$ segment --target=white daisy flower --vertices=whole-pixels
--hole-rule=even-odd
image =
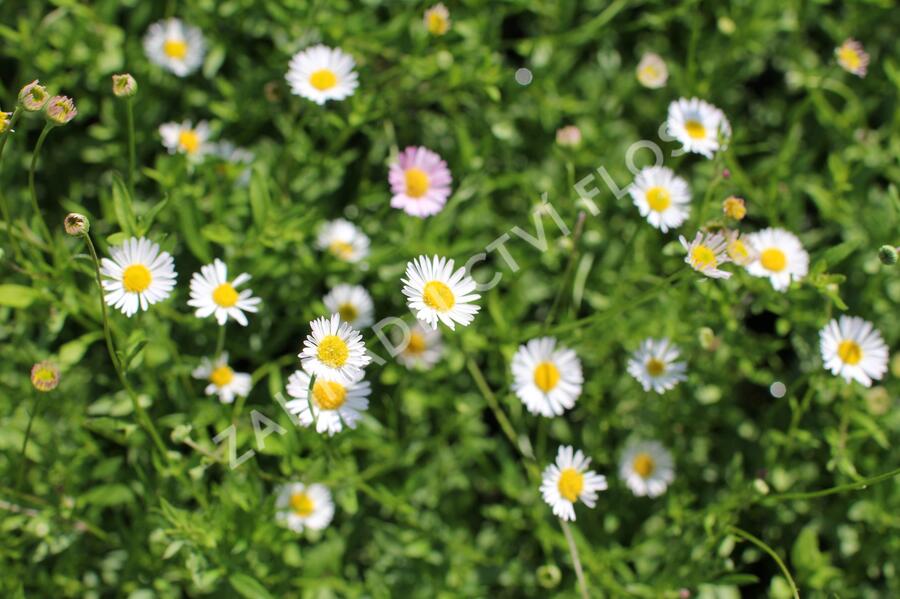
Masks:
[[[334,314],[329,318],[321,317],[309,323],[313,332],[305,339],[303,349],[299,355],[303,369],[319,377],[349,384],[362,377],[364,367],[370,363],[371,358],[367,353],[361,335],[347,323],[343,322],[338,314]]]
[[[130,317],[139,310],[147,310],[150,305],[166,299],[171,293],[175,285],[177,274],[174,269],[174,260],[168,252],[161,251],[158,245],[145,238],[132,238],[127,239],[120,245],[109,248],[111,258],[103,258],[101,262],[101,274],[106,278],[103,282],[106,303]]]
[[[559,416],[573,407],[581,393],[583,380],[581,363],[574,351],[564,347],[557,347],[557,340],[550,336],[531,340],[526,345],[521,345],[512,360],[511,366],[514,379],[513,389],[530,413],[550,417]]]
[[[406,278],[401,280],[404,284],[403,294],[407,296],[407,303],[418,319],[436,329],[439,320],[454,331],[456,323],[466,326],[471,323],[479,310],[479,306],[471,303],[480,298],[479,294],[474,293],[477,284],[461,267],[454,272],[454,260],[436,256],[430,259],[423,255],[407,264]]]
[[[820,347],[825,369],[849,382],[855,380],[867,387],[871,386],[873,380],[880,380],[887,370],[889,356],[888,347],[885,343],[880,332],[869,322],[861,318],[842,315],[839,320],[833,319],[820,331]]]
[[[645,53],[642,57],[636,69],[636,76],[640,84],[650,89],[658,89],[665,86],[668,78],[668,73],[667,66],[663,59],[658,55],[654,53]]]
[[[417,321],[410,329],[409,337],[397,357],[398,362],[407,368],[413,370],[430,370],[441,358],[443,354],[443,345],[440,331],[424,327]]]
[[[288,411],[297,415],[303,426],[308,427],[315,423],[317,432],[332,435],[341,431],[344,426],[354,429],[362,414],[368,409],[371,387],[369,382],[359,379],[349,382],[319,377],[314,382],[311,395],[309,391],[311,377],[308,373],[298,370],[289,377],[286,392],[295,399],[284,404]]]
[[[636,496],[642,496],[657,497],[663,494],[674,479],[675,474],[672,454],[656,441],[632,442],[626,448],[622,455],[619,467],[620,476]]]
[[[651,225],[665,233],[670,229],[678,228],[689,216],[691,195],[687,182],[667,167],[646,167],[639,172],[629,189],[630,194],[635,205]]]
[[[712,158],[715,153],[724,148],[724,144],[731,136],[730,123],[722,111],[713,105],[697,98],[688,99],[682,98],[671,103],[668,108],[667,128],[668,134],[683,144],[683,151],[701,154],[708,158]]]
[[[210,129],[206,121],[199,121],[195,128],[189,120],[185,120],[181,124],[173,122],[165,123],[158,128],[163,144],[170,154],[181,153],[194,160],[200,159],[212,150],[213,146],[209,142]]]
[[[197,309],[195,314],[199,319],[214,315],[219,325],[224,325],[230,317],[242,326],[247,326],[248,322],[244,312],[256,313],[262,300],[252,296],[252,290],[247,289],[237,292],[237,287],[250,280],[251,276],[245,272],[228,282],[227,267],[221,260],[215,259],[213,263],[202,267],[200,272],[193,274],[190,285],[190,297],[188,305]]]
[[[370,240],[361,230],[347,220],[340,218],[324,223],[320,228],[317,240],[317,246],[320,250],[327,251],[342,260],[353,263],[363,260],[369,253]]]
[[[357,329],[361,329],[372,324],[374,320],[374,308],[372,298],[363,286],[356,285],[340,284],[333,288],[322,300],[330,313],[338,313],[341,319]]]
[[[673,388],[681,381],[686,380],[686,364],[682,362],[676,362],[680,354],[678,347],[666,338],[658,339],[648,338],[642,342],[639,348],[633,352],[628,361],[627,370],[643,387],[646,392],[652,390],[659,394]]]
[[[746,267],[747,271],[753,276],[769,278],[774,288],[779,291],[785,291],[793,280],[799,281],[808,274],[809,256],[796,236],[788,231],[778,228],[768,228],[758,232],[747,235],[745,239],[753,254],[753,259]]]
[[[327,527],[333,518],[335,509],[330,492],[326,486],[318,483],[309,485],[297,482],[282,486],[276,500],[276,519],[294,532],[301,533],[306,528],[313,530],[321,530]]]
[[[591,461],[579,450],[575,452],[571,446],[561,446],[558,450],[556,461],[544,470],[540,489],[545,502],[551,506],[554,514],[564,520],[575,521],[574,503],[579,500],[590,508],[596,506],[597,492],[607,489],[606,477],[587,470]]]
[[[174,17],[151,24],[143,40],[145,52],[150,61],[180,77],[184,77],[198,69],[202,64],[206,49],[204,39],[200,29],[186,24]]]
[[[233,403],[236,396],[243,397],[248,395],[252,387],[251,374],[235,372],[228,364],[228,353],[224,352],[214,360],[203,358],[200,365],[191,373],[195,379],[205,380],[209,382],[204,392],[208,395],[218,395],[220,402],[227,404]]]
[[[755,259],[755,255],[752,250],[746,243],[746,236],[742,236],[738,231],[732,231],[729,237],[728,243],[726,251],[731,261],[741,266],[746,266]]]
[[[319,44],[299,52],[292,57],[286,77],[293,93],[323,105],[330,100],[342,100],[352,95],[358,85],[354,59],[339,48],[332,48]]]
[[[727,279],[731,277],[732,273],[719,269],[719,265],[730,261],[727,251],[729,240],[719,232],[713,233],[707,233],[697,232],[693,241],[688,243],[684,236],[679,236],[679,240],[686,251],[685,263],[689,264],[692,268],[708,277]]]

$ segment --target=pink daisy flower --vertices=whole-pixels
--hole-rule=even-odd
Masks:
[[[396,162],[390,166],[389,179],[393,196],[391,202],[392,207],[402,209],[408,214],[422,218],[433,215],[441,211],[451,193],[452,176],[444,160],[436,153],[422,146],[414,147],[410,146],[400,153]]]

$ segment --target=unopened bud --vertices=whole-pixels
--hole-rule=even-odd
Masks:
[[[136,80],[128,73],[116,74],[112,76],[112,90],[114,95],[121,98],[128,98],[134,96],[138,90],[138,86]]]
[[[707,351],[715,351],[720,345],[720,339],[717,337],[712,329],[708,327],[702,327],[699,331],[698,336],[699,342],[702,348]]]
[[[47,103],[45,111],[45,115],[48,121],[53,124],[59,126],[65,125],[73,119],[77,114],[77,109],[72,99],[65,96],[53,96]]]
[[[74,236],[82,235],[89,232],[90,224],[87,217],[78,213],[69,213],[64,220],[64,227],[67,234]]]
[[[35,112],[42,110],[47,103],[50,96],[45,87],[39,84],[38,79],[23,87],[19,93],[18,99],[19,103],[26,111]]]
[[[34,365],[31,371],[31,381],[35,389],[44,392],[48,392],[56,388],[59,382],[60,377],[59,370],[56,365],[48,361],[43,361]]]
[[[725,199],[722,205],[724,214],[730,218],[736,220],[741,220],[745,217],[747,212],[744,200],[742,198],[734,196],[730,196]]]
[[[881,262],[886,265],[895,265],[898,261],[898,249],[890,245],[882,245],[878,251],[878,256]]]
[[[0,112],[0,134],[5,133],[9,129],[10,125],[10,121],[12,114],[7,112]]]
[[[561,146],[565,146],[572,147],[577,146],[581,143],[582,137],[581,130],[576,126],[570,125],[558,129],[556,133],[556,143]]]
[[[729,169],[728,168],[724,168],[722,172],[722,177],[725,179],[730,179],[731,175],[731,173]]]

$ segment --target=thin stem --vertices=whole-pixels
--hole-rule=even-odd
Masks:
[[[133,200],[135,196],[136,160],[134,121],[133,113],[132,98],[127,98],[125,103],[126,107],[127,132],[128,138],[128,153],[129,159],[128,182],[129,191]]]
[[[770,555],[777,564],[786,578],[791,589],[794,599],[799,599],[798,589],[789,571],[783,561],[773,549],[760,539],[748,532],[733,526],[728,527],[729,532],[752,543],[765,552]]]
[[[24,481],[27,468],[27,460],[26,451],[35,417],[39,408],[40,395],[35,394],[32,403],[28,421],[20,453],[21,455],[21,463],[19,475],[17,483],[17,488],[21,486]]]
[[[51,242],[51,234],[42,214],[39,206],[35,189],[34,179],[37,160],[41,149],[45,139],[54,126],[49,123],[46,123],[38,139],[32,154],[29,173],[29,187],[32,206],[38,218],[42,230],[42,234],[45,238],[48,244]]]
[[[572,240],[572,250],[558,290],[544,323],[545,328],[551,325],[555,317],[565,291],[568,286],[568,282],[578,256],[578,244],[582,235],[586,218],[586,213],[581,211],[578,215]]]
[[[834,494],[866,488],[871,484],[875,484],[894,477],[900,475],[900,468],[899,468],[872,477],[841,485],[817,491],[788,493],[772,495],[765,498],[766,502],[786,500],[799,500],[812,499]]]
[[[583,599],[589,599],[589,595],[587,586],[575,541],[569,526],[565,520],[560,519],[559,521],[567,542],[571,558],[572,558],[576,575],[578,582],[581,595]]]
[[[495,396],[488,385],[480,369],[475,361],[470,357],[467,361],[467,366],[470,373],[486,402],[489,406],[498,422],[503,432],[518,453],[529,460],[534,461],[534,456],[526,454],[520,446],[515,430],[513,426],[500,406]]]
[[[136,394],[128,382],[118,355],[115,349],[109,323],[100,270],[100,263],[95,249],[89,234],[85,232],[82,235],[88,247],[94,263],[96,280],[98,288],[103,324],[104,335],[106,340],[107,349],[121,383],[131,399],[133,407],[140,423],[151,437],[164,459],[168,460],[168,455],[166,447],[153,423],[140,403]]]
[[[222,324],[219,328],[217,335],[217,340],[216,347],[214,355],[214,359],[218,359],[222,354],[224,350],[225,345],[226,331],[226,324]]]

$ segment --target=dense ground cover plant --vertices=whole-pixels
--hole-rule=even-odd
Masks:
[[[100,2],[5,2],[0,45],[0,253],[0,505],[1,596],[498,597],[888,597],[900,595],[900,503],[897,394],[900,281],[895,270],[900,201],[898,12],[892,2],[659,1],[451,3],[206,0],[183,3]]]

